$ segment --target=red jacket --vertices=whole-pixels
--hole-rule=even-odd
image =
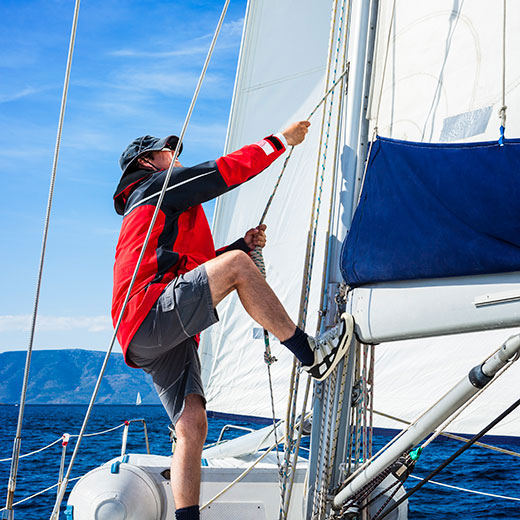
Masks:
[[[258,143],[245,146],[237,151],[213,161],[188,168],[174,168],[144,256],[117,334],[125,356],[129,343],[144,319],[166,286],[176,277],[215,257],[218,253],[233,249],[244,249],[245,245],[243,239],[216,252],[208,223],[201,204],[222,194],[250,179],[266,168],[286,150],[283,144],[276,136],[269,136]],[[124,216],[115,254],[112,318],[115,327],[118,320],[159,196],[167,171],[153,172],[141,170],[126,175],[122,178],[114,196],[114,201],[116,212]]]

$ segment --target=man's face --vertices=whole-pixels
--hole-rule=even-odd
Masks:
[[[164,149],[159,151],[151,152],[144,158],[139,160],[139,162],[143,161],[145,164],[150,163],[158,170],[164,170],[168,169],[172,160],[174,155],[174,150]],[[182,167],[182,165],[177,158],[173,167]]]

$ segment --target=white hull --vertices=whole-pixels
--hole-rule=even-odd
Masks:
[[[131,454],[125,463],[121,463],[121,457],[112,460],[86,474],[76,485],[67,504],[75,520],[85,520],[95,518],[99,520],[169,520],[174,518],[175,507],[169,479],[171,457],[153,455]],[[238,518],[248,520],[266,520],[278,517],[280,493],[276,455],[270,454],[252,471],[223,495],[201,511],[201,518],[206,520],[226,518]],[[206,504],[238,477],[255,460],[252,456],[243,458],[212,459],[207,461],[208,466],[202,468],[201,505]],[[304,518],[304,483],[307,465],[305,461],[298,465],[288,519],[295,520]]]

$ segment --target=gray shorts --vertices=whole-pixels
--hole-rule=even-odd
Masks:
[[[194,269],[176,278],[166,287],[130,342],[127,353],[130,360],[151,375],[160,398],[174,426],[183,411],[185,397],[190,394],[198,394],[205,400],[201,376],[201,367],[194,336],[218,321],[218,316],[213,306],[207,275],[203,264]]]

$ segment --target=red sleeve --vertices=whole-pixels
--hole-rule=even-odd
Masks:
[[[217,159],[217,163],[218,169],[224,181],[229,187],[238,185],[246,181],[259,173],[270,165],[275,160],[284,153],[285,148],[282,142],[276,136],[269,136],[254,144],[245,146],[236,151]]]

